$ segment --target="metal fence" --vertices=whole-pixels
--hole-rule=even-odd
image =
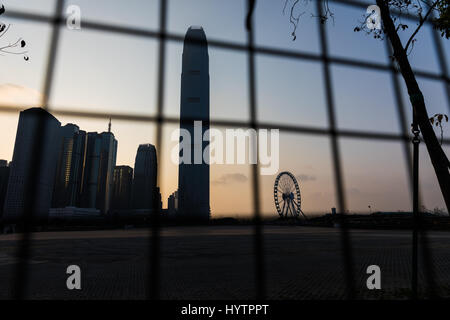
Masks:
[[[344,190],[339,143],[339,138],[353,138],[371,140],[403,142],[405,161],[409,174],[410,190],[413,190],[411,150],[411,137],[406,115],[409,106],[403,104],[400,87],[399,72],[393,64],[387,65],[371,62],[333,56],[329,51],[326,26],[319,22],[320,53],[316,54],[255,45],[252,14],[253,1],[249,0],[247,20],[241,22],[246,25],[247,35],[247,43],[243,44],[213,39],[207,40],[210,47],[247,53],[250,121],[228,121],[211,119],[211,125],[226,127],[247,127],[257,129],[278,129],[282,132],[328,136],[331,140],[331,150],[338,212],[344,214],[347,210],[346,199]],[[255,55],[263,55],[298,60],[319,62],[322,67],[325,85],[325,96],[328,120],[328,129],[258,121],[256,116],[258,107],[255,79],[256,70]],[[402,130],[401,134],[382,133],[366,131],[338,129],[336,123],[336,113],[334,93],[330,70],[332,65],[338,65],[370,70],[382,70],[390,72],[396,107]],[[144,29],[82,20],[82,28],[86,29],[158,40],[159,45],[158,58],[157,111],[155,116],[120,113],[110,113],[69,109],[54,110],[55,114],[61,115],[103,119],[109,117],[125,120],[156,124],[156,147],[159,151],[162,143],[162,126],[167,123],[178,124],[180,118],[164,116],[164,90],[166,66],[166,50],[167,42],[183,43],[185,36],[167,32],[168,0],[159,0],[159,30],[153,31]],[[9,18],[24,20],[50,25],[52,29],[46,66],[43,93],[43,104],[49,111],[48,102],[52,92],[55,66],[61,37],[60,28],[65,22],[64,10],[65,0],[56,0],[53,16],[19,11],[8,11],[6,15]],[[254,241],[256,297],[261,299],[266,297],[262,226],[260,205],[258,163],[252,166],[252,177],[254,228]],[[30,255],[33,197],[26,203],[25,228],[18,250],[18,263],[15,271],[14,298],[23,299],[26,295],[25,289],[28,277],[28,259]],[[160,262],[160,223],[158,216],[154,214],[149,245],[151,249],[149,257],[150,275],[148,286],[148,297],[157,300],[160,296],[159,276]],[[439,34],[435,30],[433,39],[439,62],[441,74],[415,70],[416,75],[423,78],[442,81],[450,110],[450,79],[444,52]],[[341,234],[343,258],[347,288],[349,298],[355,298],[355,290],[351,241],[345,220],[341,220]],[[426,271],[429,284],[433,283],[431,259],[424,234],[422,234]],[[334,3],[365,10],[370,3],[353,0],[329,0]],[[35,139],[36,159],[32,176],[36,182],[36,170],[39,166],[39,139]],[[0,113],[12,112],[16,113],[22,109],[14,106],[0,106]],[[318,14],[323,13],[322,0],[316,2]],[[28,191],[31,196],[36,189],[35,183],[31,183]],[[389,55],[391,51],[389,43],[385,41],[386,49]],[[444,139],[444,145],[450,145],[450,139]],[[406,17],[417,20],[413,15]]]

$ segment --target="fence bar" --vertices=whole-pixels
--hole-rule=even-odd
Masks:
[[[158,62],[157,103],[156,128],[156,149],[161,156],[162,136],[162,126],[163,124],[162,117],[164,106],[165,67],[166,44],[165,33],[167,22],[167,0],[160,0],[160,24],[159,28],[160,30]],[[151,237],[150,236],[151,241],[150,245],[151,249],[150,260],[150,293],[149,298],[155,300],[160,298],[161,257],[160,242],[160,225],[159,212],[155,211],[152,216]],[[160,185],[161,179],[160,170],[157,170],[157,177],[158,185]]]
[[[28,264],[31,248],[31,232],[36,221],[35,212],[35,207],[37,199],[36,195],[38,188],[38,181],[39,171],[41,167],[43,155],[42,147],[44,143],[42,137],[46,137],[47,126],[44,117],[37,117],[36,132],[40,133],[33,136],[33,149],[31,153],[36,158],[29,170],[27,182],[29,181],[26,187],[24,199],[25,199],[23,215],[19,221],[23,228],[23,232],[17,252],[17,266],[15,269],[13,286],[13,298],[17,300],[25,299],[29,276]],[[58,0],[55,5],[54,19],[48,58],[43,91],[43,99],[42,104],[44,108],[48,110],[48,102],[51,92],[55,64],[56,60],[59,36],[59,22],[58,20],[61,15],[64,3],[64,0]]]
[[[443,80],[444,89],[446,93],[447,103],[447,109],[450,113],[450,85],[449,70],[446,58],[446,55],[444,54],[444,50],[442,46],[442,43],[439,31],[435,30],[432,30],[434,43],[436,52],[438,57],[439,67],[442,73],[441,78],[442,82]]]
[[[258,163],[252,164],[252,174],[253,178],[252,182],[253,190],[254,229],[255,271],[256,297],[258,299],[265,299],[265,289],[264,259],[263,244],[262,225],[260,209],[259,190],[259,167]],[[250,117],[250,128],[257,130],[257,112],[256,89],[256,81],[255,76],[256,72],[255,65],[254,39],[253,20],[253,13],[256,2],[255,0],[247,0],[247,8],[248,12],[246,24],[248,47],[248,74]],[[255,148],[259,149],[258,142]]]
[[[348,297],[350,299],[354,299],[355,295],[354,276],[352,254],[351,250],[350,237],[346,224],[345,217],[346,208],[344,190],[344,184],[342,174],[340,151],[338,143],[338,139],[336,133],[336,126],[334,100],[332,87],[330,66],[328,58],[328,51],[326,31],[326,27],[324,23],[319,23],[320,40],[321,46],[321,51],[323,59],[323,71],[325,83],[328,116],[328,120],[331,133],[331,152],[333,157],[333,161],[338,205],[338,210],[340,217],[341,243],[343,254],[343,258]],[[324,0],[317,0],[317,13],[319,17],[323,16],[323,10],[322,5]]]

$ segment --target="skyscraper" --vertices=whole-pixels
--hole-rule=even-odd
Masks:
[[[57,147],[58,145],[60,130],[60,122],[53,116],[45,110],[41,108],[30,108],[20,113],[12,161],[10,168],[10,174],[5,202],[4,213],[4,219],[13,221],[22,217],[25,207],[25,203],[34,199],[33,214],[33,218],[42,220],[47,218],[48,212],[51,204],[55,175],[58,151]],[[31,172],[38,160],[37,156],[40,156],[40,164],[36,172],[36,185],[35,194],[27,194],[33,177]],[[40,139],[35,145],[36,137]]]
[[[119,210],[130,209],[131,207],[132,184],[133,180],[133,169],[128,166],[117,166],[114,168],[113,183],[113,187],[111,201],[111,209],[115,210]]]
[[[187,219],[208,219],[210,215],[210,209],[209,200],[210,196],[209,183],[210,174],[209,169],[209,154],[203,157],[203,152],[209,143],[209,135],[204,131],[209,130],[210,106],[209,89],[209,59],[206,35],[202,27],[197,27],[191,26],[185,35],[182,62],[181,89],[180,114],[180,129],[185,129],[190,133],[191,139],[191,159],[190,163],[179,163],[179,186],[178,190],[179,202],[179,212],[181,217]],[[202,129],[201,134],[204,139],[197,141],[194,134],[194,121],[202,121]],[[180,146],[180,156],[183,156],[183,151]],[[201,159],[197,158],[201,153]]]
[[[97,132],[89,132],[86,139],[85,160],[83,171],[83,176],[81,188],[80,207],[87,208],[96,208],[99,177],[100,155],[101,141]]]
[[[133,209],[157,209],[157,158],[155,145],[149,144],[141,144],[138,148],[135,161],[133,184]]]
[[[58,160],[56,170],[55,183],[52,202],[52,207],[57,208],[61,208],[69,206],[77,206],[78,204],[80,191],[80,183],[82,179],[83,168],[86,138],[86,132],[79,130],[79,127],[73,124],[68,124],[60,128],[61,136],[59,144]]]
[[[96,132],[90,132],[87,134],[84,169],[81,187],[81,195],[80,206],[86,208],[95,208],[101,210],[102,213],[107,213],[109,209],[111,197],[111,193],[113,182],[113,176],[117,153],[117,141],[112,132],[104,132],[100,134]]]
[[[175,217],[177,213],[178,207],[178,191],[174,191],[168,198],[168,213],[169,217]]]
[[[110,204],[113,185],[113,181],[114,167],[116,166],[117,148],[117,141],[112,133],[109,131],[100,134],[101,144],[100,155],[99,178],[99,185],[97,197],[97,209],[100,209],[103,213],[107,213],[109,210]]]

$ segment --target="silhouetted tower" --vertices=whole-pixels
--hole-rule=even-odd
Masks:
[[[209,143],[209,134],[204,132],[209,129],[210,122],[209,69],[209,59],[206,35],[202,27],[197,27],[191,26],[185,35],[182,62],[181,89],[180,114],[180,128],[189,131],[191,138],[191,159],[190,163],[179,163],[179,186],[178,190],[179,202],[179,211],[180,217],[187,219],[209,219],[210,213],[210,208],[209,201],[210,197],[209,182],[210,175],[209,168],[209,153],[203,157],[203,152]],[[197,137],[199,140],[194,139],[194,121],[201,121],[202,129],[200,133],[203,137]],[[183,156],[183,151],[180,144],[180,156]]]
[[[130,209],[132,191],[133,173],[133,168],[126,166],[116,166],[114,169],[114,181],[112,194],[111,205],[111,209],[116,210],[121,210]]]
[[[58,148],[58,160],[56,170],[55,183],[52,202],[52,207],[59,208],[70,206],[78,206],[82,177],[85,151],[86,137],[86,131],[80,131],[78,126],[73,124],[68,124],[60,128],[61,136]]]
[[[103,213],[107,213],[110,207],[111,193],[113,186],[113,180],[114,168],[116,163],[117,149],[117,141],[112,132],[103,132],[99,134],[96,132],[90,132],[87,137],[85,161],[82,186],[81,207],[99,209]]]
[[[18,220],[24,213],[25,205],[26,201],[31,201],[34,196],[33,218],[37,220],[43,220],[47,219],[50,206],[51,206],[58,152],[58,143],[60,139],[60,122],[52,115],[42,108],[31,108],[20,112],[20,113],[12,161],[10,167],[10,173],[4,209],[4,214],[3,218],[12,222],[19,222]],[[33,168],[36,164],[38,154],[41,158],[40,165],[37,169],[35,194],[28,194],[29,187],[33,177],[32,172]],[[36,137],[41,140],[39,144],[34,144]],[[39,145],[41,150],[36,150]],[[38,128],[43,129],[38,132]]]
[[[155,210],[158,208],[157,201],[157,158],[155,145],[150,144],[141,144],[138,148],[135,161],[133,185],[133,209],[150,209]]]

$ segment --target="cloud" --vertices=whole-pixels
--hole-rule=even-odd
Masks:
[[[235,173],[231,174],[225,174],[223,175],[218,179],[212,181],[212,184],[221,185],[223,185],[233,183],[243,183],[247,181],[249,179],[244,174],[238,173]]]
[[[22,86],[9,83],[0,85],[0,105],[4,106],[27,107],[35,107],[40,106],[42,99],[42,94],[37,90],[30,88]]]
[[[300,182],[315,181],[316,180],[316,176],[309,175],[303,174],[298,174],[296,177],[299,181]]]

